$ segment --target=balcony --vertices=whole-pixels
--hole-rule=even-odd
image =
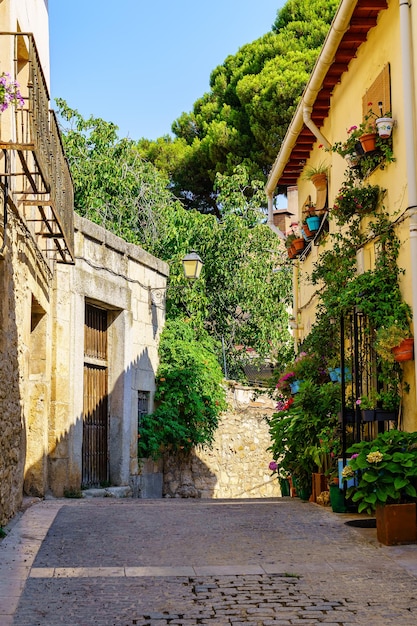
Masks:
[[[49,109],[49,94],[33,36],[27,33],[4,33],[0,34],[0,48],[3,68],[7,67],[3,59],[9,57],[13,59],[7,70],[13,79],[19,83],[24,102],[24,107],[12,106],[0,115],[0,181],[7,179],[10,190],[18,211],[35,239],[45,258],[64,263],[74,263],[73,188],[69,167],[65,156],[56,118],[54,112]]]

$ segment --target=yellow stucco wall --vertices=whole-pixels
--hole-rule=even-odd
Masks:
[[[401,243],[398,265],[406,271],[400,280],[401,291],[405,300],[412,306],[412,272],[417,270],[412,267],[410,252],[409,215],[406,211],[409,204],[406,164],[406,133],[411,131],[405,127],[403,93],[403,72],[402,65],[399,3],[391,1],[387,10],[381,12],[376,27],[369,32],[367,41],[363,43],[333,92],[329,114],[320,130],[330,144],[347,139],[347,129],[362,122],[362,98],[384,67],[389,63],[391,78],[391,107],[396,123],[393,133],[393,150],[396,161],[387,165],[384,169],[378,169],[367,178],[365,182],[387,189],[383,203],[392,220],[396,222],[396,233]],[[332,245],[331,237],[323,237],[319,246],[312,246],[310,254],[303,260],[295,261],[294,276],[295,302],[298,309],[296,315],[298,323],[296,337],[300,342],[308,334],[315,319],[317,302],[314,295],[315,289],[308,280],[320,253]],[[306,164],[315,166],[324,161],[329,165],[329,207],[333,207],[333,202],[342,183],[347,165],[346,160],[337,153],[325,151],[317,139]],[[403,427],[408,430],[417,430],[415,374],[414,362],[404,363],[404,378],[410,385],[410,393],[405,395],[403,406]],[[302,205],[310,194],[315,199],[315,190],[313,184],[301,175],[298,181],[299,201],[299,223],[302,219]],[[369,241],[364,248],[361,259],[363,270],[372,269],[375,261],[375,241]],[[330,233],[335,233],[341,228],[330,218],[329,223]],[[417,16],[412,21],[412,28],[417,31]],[[414,50],[414,66],[417,67],[416,54]],[[369,218],[362,221],[365,226]]]

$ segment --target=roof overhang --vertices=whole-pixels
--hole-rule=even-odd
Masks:
[[[319,133],[314,134],[312,128],[321,128],[330,108],[330,99],[334,88],[340,81],[342,75],[348,68],[349,63],[356,55],[358,48],[367,38],[369,30],[376,25],[379,13],[388,7],[387,0],[342,0],[340,4],[314,68],[284,139],[277,157],[269,175],[265,189],[268,197],[272,197],[277,187],[282,191],[288,187],[296,185],[299,176],[308,158]],[[306,112],[310,124],[306,125]]]

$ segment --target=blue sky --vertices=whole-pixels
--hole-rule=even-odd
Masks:
[[[277,11],[286,3],[282,0],[122,0],[49,0],[50,55],[51,59],[51,100],[54,109],[54,99],[58,97],[65,99],[70,107],[78,110],[85,119],[92,115],[114,123],[119,127],[119,137],[155,139],[170,132],[172,122],[184,112],[190,112],[195,101],[209,90],[210,72],[241,47],[268,32],[276,18]]]

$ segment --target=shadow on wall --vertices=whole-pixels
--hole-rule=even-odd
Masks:
[[[163,473],[162,463],[156,463],[151,460],[143,460],[139,463],[137,457],[138,424],[141,410],[144,410],[143,398],[148,397],[147,413],[151,411],[150,400],[155,384],[155,376],[148,350],[144,349],[140,356],[110,384],[108,394],[102,397],[97,392],[101,385],[94,385],[94,372],[86,372],[87,364],[84,365],[84,380],[88,379],[89,383],[84,391],[84,413],[74,418],[67,414],[62,415],[62,407],[52,404],[50,429],[60,434],[48,452],[36,460],[27,469],[25,475],[25,494],[43,498],[49,491],[56,497],[80,497],[82,488],[95,487],[130,486],[133,497],[153,498],[162,497]],[[182,464],[181,483],[173,497],[199,497],[198,493],[191,491],[186,464]],[[47,466],[47,478],[43,480],[42,469]],[[66,380],[56,382],[70,387]],[[216,477],[211,472],[211,479],[215,485]],[[58,424],[58,418],[63,420]]]
[[[16,512],[20,506],[22,498],[23,472],[25,461],[26,438],[25,421],[22,415],[22,408],[23,404],[20,392],[19,380],[20,376],[18,356],[18,330],[16,322],[16,287],[10,251],[13,247],[6,241],[6,249],[9,253],[3,255],[3,250],[0,254],[0,451],[0,525],[4,525]]]

